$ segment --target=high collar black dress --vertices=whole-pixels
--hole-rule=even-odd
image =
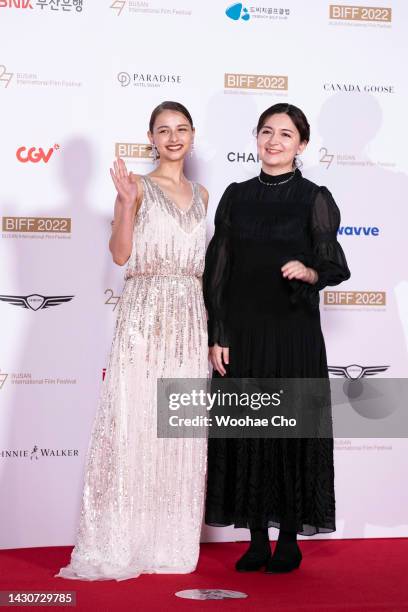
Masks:
[[[336,238],[341,216],[339,210],[327,188],[318,186],[303,177],[300,170],[272,177],[261,170],[260,176],[244,182],[230,184],[222,196],[215,217],[215,232],[207,251],[204,278],[204,296],[208,314],[209,345],[229,346],[230,356],[227,375],[231,377],[292,378],[296,377],[327,378],[326,350],[320,324],[319,290],[328,285],[336,285],[349,278],[350,274],[343,251]],[[335,509],[333,455],[333,440],[329,438],[297,439],[209,439],[206,521],[209,525],[261,528],[291,524],[302,536],[335,531]],[[318,282],[314,285],[283,278],[281,267],[290,260],[298,260],[318,271]]]

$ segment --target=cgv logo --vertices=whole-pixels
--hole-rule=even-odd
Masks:
[[[16,156],[18,161],[22,163],[32,162],[33,163],[38,163],[41,161],[48,163],[54,151],[58,150],[60,148],[58,144],[56,144],[47,151],[40,147],[38,149],[34,147],[27,149],[27,147],[20,147],[16,152]]]
[[[29,9],[33,9],[33,7],[31,3],[31,0],[0,0],[0,8],[14,8]]]

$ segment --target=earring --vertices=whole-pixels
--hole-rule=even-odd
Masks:
[[[190,150],[190,157],[193,157],[194,153],[194,142],[192,142]]]
[[[157,162],[158,156],[158,151],[156,145],[153,143],[152,142],[151,148],[153,161],[156,162]]]

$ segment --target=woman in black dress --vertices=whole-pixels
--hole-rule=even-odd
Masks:
[[[204,277],[204,293],[208,316],[210,356],[215,376],[267,378],[324,378],[328,376],[325,346],[320,324],[319,290],[328,285],[336,285],[351,277],[343,251],[337,240],[340,213],[329,191],[305,179],[296,165],[296,157],[309,142],[310,128],[304,113],[292,104],[276,104],[261,114],[257,128],[257,146],[262,165],[261,174],[245,182],[229,184],[222,197],[215,216],[215,233],[208,247]],[[206,523],[213,526],[233,525],[237,528],[250,528],[251,542],[248,550],[235,565],[238,571],[254,571],[266,566],[266,572],[286,572],[299,567],[302,556],[296,540],[297,534],[306,535],[335,531],[335,506],[332,438],[310,438],[286,439],[209,439]],[[268,533],[269,526],[279,528],[278,540],[272,557]]]

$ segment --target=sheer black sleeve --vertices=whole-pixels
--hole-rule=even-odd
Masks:
[[[236,183],[232,183],[226,189],[219,203],[215,216],[215,230],[214,235],[210,242],[206,253],[203,283],[204,300],[208,314],[208,341],[210,347],[216,344],[225,347],[229,346],[227,326],[227,293],[231,267],[231,207],[233,190]]]
[[[340,223],[340,212],[331,194],[327,188],[321,187],[318,192],[312,209],[311,222],[311,228],[313,248],[313,260],[311,265],[317,272],[319,277],[315,287],[319,290],[328,285],[334,286],[350,278],[350,273],[343,250],[337,239],[337,233]]]
[[[340,223],[340,212],[329,190],[325,187],[320,187],[312,205],[310,221],[310,227],[312,242],[312,257],[308,265],[318,273],[318,282],[313,285],[299,281],[293,282],[293,293],[292,298],[294,302],[301,298],[305,299],[313,306],[317,306],[319,301],[318,292],[325,287],[337,285],[351,277],[343,249],[337,240],[337,233]]]

